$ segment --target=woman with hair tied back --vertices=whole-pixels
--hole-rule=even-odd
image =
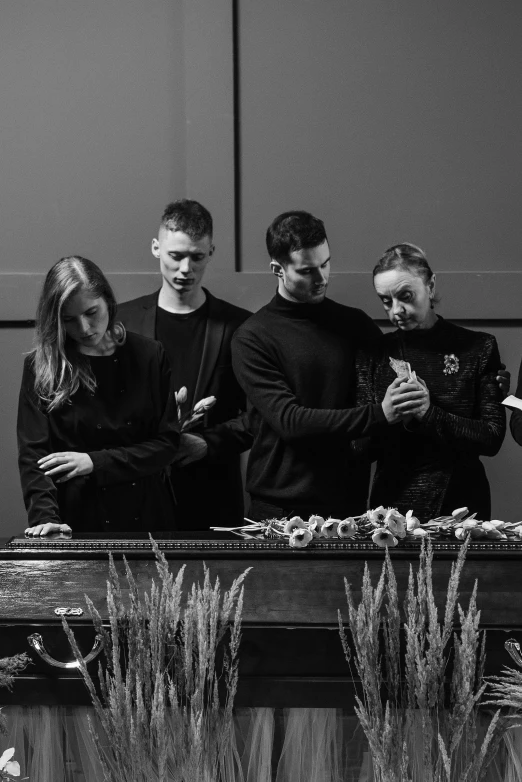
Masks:
[[[505,433],[505,411],[501,403],[503,394],[496,379],[501,362],[495,338],[488,334],[467,329],[448,322],[435,313],[435,277],[422,250],[408,242],[389,247],[373,270],[374,287],[388,317],[397,330],[385,335],[378,353],[361,358],[359,369],[359,403],[380,401],[396,375],[414,388],[422,388],[425,392],[416,409],[371,442],[372,458],[377,461],[370,497],[370,508],[381,505],[397,507],[402,514],[411,509],[422,522],[448,514],[458,507],[469,506],[481,520],[490,520],[491,510],[490,488],[480,456],[494,456],[500,449]]]
[[[110,285],[96,264],[78,255],[60,259],[47,274],[38,305],[34,349],[25,359],[20,395],[17,426],[21,483],[30,526],[25,535],[40,536],[58,532],[83,531],[107,533],[173,528],[174,500],[166,468],[173,460],[178,449],[179,433],[175,404],[171,390],[170,371],[164,351],[159,342],[128,332],[115,319],[117,305]]]

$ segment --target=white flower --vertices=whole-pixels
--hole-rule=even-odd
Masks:
[[[338,525],[342,522],[338,519],[329,518],[329,519],[325,521],[322,527],[322,533],[324,537],[332,538],[337,537],[338,533]]]
[[[409,510],[406,514],[406,528],[408,532],[412,532],[420,527],[420,522],[417,517],[413,516],[413,511]]]
[[[517,536],[521,538],[522,538],[522,524],[519,524],[519,525],[513,528],[512,531]]]
[[[506,526],[506,522],[499,520],[491,520],[489,523],[494,527],[501,530],[502,529]]]
[[[464,540],[467,536],[467,531],[462,527],[460,527],[455,529],[455,537],[460,540]]]
[[[390,508],[387,512],[384,521],[384,526],[390,530],[392,534],[400,538],[404,538],[406,535],[406,522],[405,517],[394,508]]]
[[[20,767],[18,761],[10,761],[15,752],[15,748],[10,748],[5,750],[0,758],[0,771],[10,774],[12,776],[20,776]]]
[[[463,519],[469,513],[469,509],[466,507],[462,507],[452,511],[452,515],[454,519],[459,520]]]
[[[462,524],[462,528],[466,530],[470,530],[478,526],[478,521],[474,519],[468,519],[470,520],[463,521]]]
[[[357,531],[357,526],[354,517],[348,517],[338,523],[337,532],[339,538],[350,538],[354,537]]]
[[[506,539],[506,535],[503,533],[490,522],[483,522],[482,529],[488,539],[498,540],[501,539]]]
[[[289,520],[285,523],[284,530],[285,534],[290,534],[296,529],[301,528],[305,528],[306,526],[303,520],[298,516],[294,516]]]
[[[416,527],[418,528],[413,529],[412,534],[416,537],[424,537],[428,536],[428,531],[420,527]]]
[[[195,404],[193,410],[193,414],[203,413],[211,409],[215,404],[217,400],[215,396],[211,396],[202,399]]]
[[[377,526],[382,525],[386,516],[386,510],[382,505],[375,509],[367,511],[367,517],[369,521]]]
[[[312,534],[309,529],[296,528],[291,534],[289,539],[289,543],[291,547],[300,548],[306,547],[312,539]]]
[[[397,545],[398,541],[390,531],[389,529],[383,527],[375,530],[372,535],[372,540],[377,546],[382,547],[393,547]]]
[[[323,536],[322,529],[325,522],[324,517],[317,515],[310,515],[307,525],[308,529],[312,532],[313,536],[317,538]]]

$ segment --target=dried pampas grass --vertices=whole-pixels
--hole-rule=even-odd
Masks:
[[[222,593],[218,579],[212,584],[208,569],[204,567],[203,583],[194,584],[186,594],[183,589],[184,565],[175,576],[170,571],[166,558],[152,540],[159,579],[142,598],[128,563],[124,559],[125,575],[128,586],[129,608],[124,605],[120,581],[111,555],[109,564],[110,578],[107,587],[109,628],[105,627],[98,611],[87,596],[87,602],[95,628],[104,640],[106,668],[99,667],[100,695],[84,662],[72,632],[64,619],[64,626],[94,704],[100,727],[98,731],[91,725],[106,782],[216,782],[230,739],[233,705],[238,676],[238,657],[243,599],[243,582],[248,570],[234,580],[229,590]],[[222,688],[221,706],[218,685]]]
[[[362,696],[356,695],[356,712],[368,740],[374,768],[375,779],[379,782],[480,782],[497,750],[504,730],[497,713],[479,718],[479,703],[483,694],[484,637],[479,630],[480,613],[476,606],[477,585],[474,586],[467,611],[458,606],[458,587],[468,545],[462,545],[456,562],[452,563],[442,621],[440,621],[434,595],[432,570],[433,552],[431,545],[423,542],[416,579],[410,566],[409,582],[401,614],[396,578],[388,551],[377,586],[372,585],[367,564],[364,572],[360,604],[356,604],[351,585],[344,579],[348,609],[348,637],[339,611],[339,627],[346,660],[353,664],[361,685]],[[460,625],[458,629],[453,628],[457,612]],[[479,739],[479,722],[488,722],[484,733],[482,723]]]

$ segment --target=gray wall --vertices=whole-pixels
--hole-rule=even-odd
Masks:
[[[237,56],[234,61],[232,0],[129,0],[124,6],[117,0],[3,0],[0,12],[0,431],[2,455],[0,536],[18,531],[26,525],[17,476],[14,423],[23,352],[30,348],[31,332],[22,322],[32,317],[44,271],[61,255],[76,252],[93,258],[110,274],[120,300],[152,290],[158,283],[148,246],[165,202],[184,195],[201,199],[215,216],[217,253],[207,280],[216,293],[253,310],[265,302],[274,289],[263,247],[264,228],[276,213],[289,208],[307,208],[325,218],[335,259],[331,296],[382,317],[367,270],[387,244],[407,238],[426,248],[439,274],[443,315],[497,335],[502,355],[515,377],[522,352],[520,233],[519,213],[522,106],[519,88],[522,5],[510,0],[499,7],[495,0],[430,3],[406,0],[391,4],[385,0],[238,0]],[[519,520],[518,475],[522,454],[508,436],[499,457],[487,460],[496,517]],[[239,273],[236,269],[235,208],[239,216]],[[234,63],[239,77],[234,93]]]

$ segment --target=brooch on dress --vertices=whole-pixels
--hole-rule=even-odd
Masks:
[[[443,372],[445,375],[456,374],[459,370],[459,361],[458,357],[453,354],[446,354],[444,357],[444,368]]]

